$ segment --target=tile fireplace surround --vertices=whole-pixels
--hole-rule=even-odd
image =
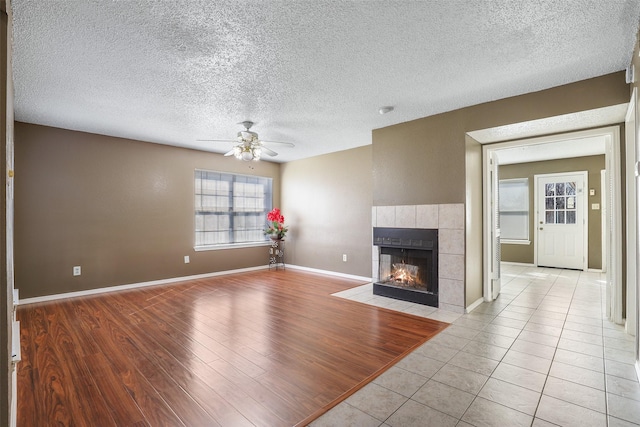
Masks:
[[[465,277],[464,204],[435,204],[428,205],[374,206],[372,210],[372,227],[383,227],[433,229],[438,229],[438,308],[464,314],[465,308]],[[378,274],[379,251],[377,246],[373,246],[372,277],[375,282],[379,279]]]

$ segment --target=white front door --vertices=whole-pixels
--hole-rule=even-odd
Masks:
[[[586,198],[584,192],[585,185],[587,181],[587,172],[572,172],[559,174],[535,175],[536,199],[537,266],[542,266],[585,270],[586,266],[585,246],[586,242]]]

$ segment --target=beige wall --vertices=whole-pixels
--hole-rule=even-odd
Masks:
[[[282,166],[282,209],[290,229],[287,245],[288,262],[306,267],[366,277],[371,277],[372,230],[371,219],[372,194],[371,173],[371,145],[358,148],[287,163]],[[347,254],[347,262],[342,261],[342,254]]]
[[[266,247],[194,252],[194,169],[198,168],[273,177],[274,205],[278,205],[280,198],[280,164],[266,162],[241,162],[215,154],[99,135],[21,123],[16,123],[15,136],[16,169],[15,224],[15,254],[16,286],[20,291],[21,298],[25,298],[250,267],[266,264],[268,260]],[[72,266],[82,266],[82,276],[72,277]],[[190,264],[184,264],[184,255],[190,255]]]
[[[629,102],[628,86],[625,82],[624,72],[619,72],[550,89],[486,103],[375,130],[372,135],[373,149],[373,202],[375,206],[450,203],[463,203],[466,197],[465,158],[466,132],[608,106]]]
[[[477,170],[467,163],[478,150],[473,141],[466,141],[466,132],[609,106],[628,102],[629,92],[623,71],[603,76],[558,87],[469,107],[384,128],[374,130],[372,135],[373,175],[373,206],[457,203],[466,203],[471,200],[480,200],[477,192],[481,190],[472,177],[467,178],[467,172],[476,177]],[[477,212],[473,218],[466,218],[466,246],[477,248],[482,239],[482,226],[471,221],[477,218]],[[481,279],[466,282],[467,305],[472,303],[482,295]],[[465,276],[478,273],[477,256],[467,251]]]
[[[502,261],[534,264],[535,225],[534,210],[534,175],[578,171],[588,171],[588,185],[585,191],[588,198],[588,267],[592,269],[600,269],[602,265],[602,243],[601,210],[591,210],[592,203],[602,204],[601,197],[601,172],[605,167],[605,155],[586,157],[509,165],[500,166],[500,179],[528,178],[529,186],[529,201],[530,211],[529,232],[531,245],[502,244]],[[590,197],[587,189],[595,189],[595,195]]]
[[[466,180],[465,219],[465,298],[467,307],[482,297],[483,267],[483,244],[482,240],[483,218],[482,184],[483,180],[482,155],[482,146],[475,140],[467,135],[466,142],[465,176]]]

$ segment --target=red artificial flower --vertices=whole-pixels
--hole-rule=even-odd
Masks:
[[[284,224],[285,219],[278,208],[273,208],[267,215],[267,219],[269,223],[267,227],[264,231],[264,234],[269,235],[276,236],[280,239],[284,238],[285,235],[288,229]]]
[[[284,216],[283,216],[278,208],[274,208],[274,209],[270,211],[267,215],[268,222],[269,221],[280,223],[284,223]]]

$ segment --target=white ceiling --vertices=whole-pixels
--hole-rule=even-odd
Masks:
[[[276,161],[288,161],[370,144],[371,130],[471,105],[573,82],[625,69],[630,62],[640,15],[640,0],[532,0],[332,1],[195,1],[13,0],[15,107],[16,119],[20,121],[224,153],[231,145],[195,141],[199,139],[233,139],[243,120],[256,121],[254,129],[262,139],[293,142],[296,148],[278,147]],[[396,110],[385,115],[378,114],[379,107],[393,105]]]

